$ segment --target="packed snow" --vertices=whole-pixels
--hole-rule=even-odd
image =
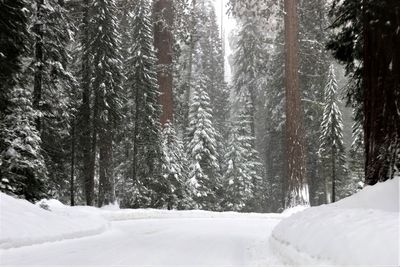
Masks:
[[[273,231],[270,241],[275,253],[280,254],[287,264],[315,265],[316,263],[328,265],[367,266],[400,266],[399,254],[399,177],[395,179],[366,188],[359,193],[333,204],[310,208],[295,214],[287,219],[281,221]]]
[[[56,200],[44,200],[34,205],[24,200],[15,199],[1,193],[1,224],[0,259],[1,265],[86,265],[100,264],[104,266],[118,265],[141,266],[253,266],[273,265],[280,264],[280,259],[258,252],[268,250],[268,239],[272,230],[283,216],[279,214],[240,214],[232,212],[184,211],[175,211],[144,209],[133,210],[129,209],[124,210],[112,205],[101,209],[91,207],[68,207]]]
[[[108,206],[100,209],[86,206],[69,207],[56,200],[43,200],[34,205],[24,200],[16,199],[0,193],[1,206],[0,213],[0,265],[100,265],[105,266],[118,265],[141,266],[261,266],[338,265],[399,266],[399,178],[366,188],[353,196],[333,204],[310,208],[304,207],[296,207],[285,211],[281,214],[268,214],[197,211],[175,211],[144,209],[120,209],[116,206]]]

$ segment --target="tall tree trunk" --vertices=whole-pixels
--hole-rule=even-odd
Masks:
[[[285,207],[299,205],[304,205],[309,204],[308,188],[305,175],[306,173],[305,150],[304,140],[303,121],[299,84],[299,56],[298,33],[297,0],[285,0],[284,8],[285,10],[285,44],[286,60],[285,64],[286,76],[286,138],[287,176],[288,182]]]
[[[392,178],[394,174],[395,164],[400,165],[400,158],[399,154],[400,144],[400,108],[399,104],[400,94],[400,34],[399,30],[400,24],[400,4],[398,0],[385,0],[377,1],[365,0],[363,9],[364,23],[364,77],[363,81],[364,105],[364,122],[365,144],[366,159],[365,172],[365,183],[369,185]]]
[[[81,70],[82,76],[81,84],[82,88],[82,103],[80,109],[80,120],[79,125],[81,133],[80,136],[80,141],[82,152],[84,190],[85,194],[86,204],[92,206],[94,201],[94,166],[92,158],[92,135],[91,137],[92,129],[90,99],[91,93],[90,86],[91,80],[90,57],[87,51],[87,47],[90,41],[89,30],[89,0],[85,0],[82,15],[82,39],[81,41],[83,49]]]
[[[115,199],[114,187],[113,174],[113,149],[112,140],[113,142],[112,126],[108,121],[106,126],[105,124],[103,129],[101,129],[99,135],[99,199],[98,203],[99,207],[113,203],[114,203]]]
[[[157,0],[154,5],[155,24],[154,27],[154,44],[156,49],[156,53],[158,61],[158,79],[159,91],[161,92],[160,101],[162,108],[162,114],[160,119],[162,126],[168,121],[172,122],[173,118],[173,91],[172,93],[173,81],[172,69],[173,49],[172,47],[173,43],[172,29],[173,25],[173,4],[172,0]]]
[[[332,153],[331,157],[332,165],[332,203],[336,201],[336,149],[335,145],[332,145]]]
[[[189,126],[189,111],[191,95],[192,78],[193,68],[193,56],[196,43],[197,39],[195,35],[196,35],[196,0],[192,0],[192,4],[190,30],[189,56],[188,63],[188,69],[187,78],[186,76],[187,81],[185,99],[185,105],[184,124],[183,122],[184,129],[184,133]]]
[[[71,156],[70,183],[70,205],[73,206],[75,205],[75,197],[74,199],[75,193],[75,182],[74,184],[75,178],[75,152],[76,134],[76,130],[75,119],[72,123],[71,134]]]
[[[44,63],[43,44],[43,11],[44,0],[36,0],[37,9],[36,12],[37,20],[34,26],[34,31],[36,36],[35,47],[35,62],[34,77],[33,100],[33,106],[35,110],[40,110],[40,102],[42,99],[43,67]],[[39,116],[36,121],[36,127],[39,132],[41,131],[41,119]]]

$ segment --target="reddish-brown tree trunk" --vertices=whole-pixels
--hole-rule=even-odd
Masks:
[[[173,43],[172,31],[173,23],[173,11],[172,0],[157,0],[154,5],[155,24],[154,29],[154,44],[156,49],[158,62],[158,83],[161,94],[160,99],[160,103],[162,107],[162,114],[160,120],[163,126],[167,121],[173,121],[173,94],[172,90],[173,84],[172,68],[173,56],[173,51],[172,47]]]
[[[284,8],[285,10],[285,48],[286,58],[285,65],[286,87],[286,136],[287,170],[286,207],[302,204],[308,204],[308,189],[305,176],[306,172],[303,121],[303,114],[301,106],[301,97],[299,83],[299,55],[298,34],[299,30],[297,10],[297,0],[285,0]]]

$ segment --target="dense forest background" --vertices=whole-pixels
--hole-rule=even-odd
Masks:
[[[284,1],[260,1],[253,5],[245,1],[230,1],[227,7],[229,14],[236,20],[237,29],[229,34],[229,46],[234,53],[225,61],[225,47],[213,0],[33,0],[0,1],[1,30],[0,47],[0,137],[0,190],[33,201],[45,197],[54,197],[72,205],[105,205],[117,201],[121,207],[132,208],[205,209],[218,211],[275,212],[284,209],[289,189],[287,157],[285,146],[287,121],[285,109],[285,42]],[[327,203],[348,196],[361,187],[364,180],[364,119],[360,105],[360,70],[355,64],[362,50],[357,41],[346,68],[337,65],[334,56],[346,64],[338,46],[347,35],[338,33],[340,13],[343,7],[360,1],[345,1],[337,6],[337,1],[302,0],[297,3],[299,66],[299,86],[304,132],[305,174],[307,178],[309,201],[312,206]],[[232,81],[224,80],[227,61],[232,69]],[[345,18],[359,22],[359,14],[355,11]],[[397,152],[398,142],[390,148]],[[398,128],[393,128],[392,133],[398,133]]]

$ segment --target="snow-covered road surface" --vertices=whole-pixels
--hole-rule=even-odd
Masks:
[[[275,218],[171,218],[169,219],[147,219],[112,222],[110,229],[103,233],[95,236],[52,242],[24,247],[1,250],[0,255],[1,265],[74,266],[80,265],[113,266],[200,266],[272,266],[282,265],[278,258],[270,251],[268,239],[273,229],[280,220]]]

